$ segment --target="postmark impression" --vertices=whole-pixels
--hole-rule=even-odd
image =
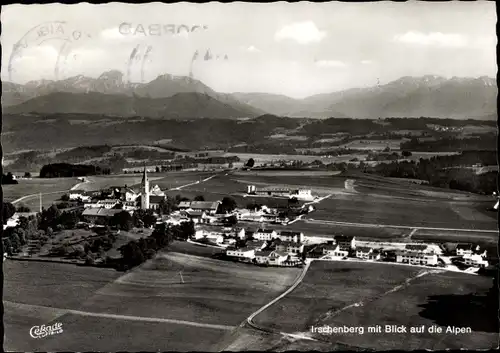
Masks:
[[[73,48],[77,45],[79,45],[87,39],[92,38],[90,34],[75,27],[64,21],[53,21],[42,23],[32,28],[18,41],[14,44],[9,58],[8,67],[8,80],[12,82],[15,77],[16,71],[15,65],[17,60],[21,58],[29,49],[49,43],[58,47],[58,53],[54,68],[54,76],[56,80],[60,79],[61,70],[67,63],[67,59]]]

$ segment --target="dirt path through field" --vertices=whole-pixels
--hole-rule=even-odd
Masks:
[[[100,317],[119,320],[138,321],[146,322],[174,324],[206,328],[216,329],[230,331],[234,329],[234,326],[207,324],[195,322],[162,318],[122,315],[75,310],[69,309],[50,307],[35,305],[25,304],[7,301],[3,301],[7,309],[20,309],[26,311],[27,309],[30,313],[42,311],[46,313],[53,313],[51,322],[57,319],[57,318],[66,314],[70,314],[84,316]]]

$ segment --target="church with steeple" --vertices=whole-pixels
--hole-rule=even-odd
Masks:
[[[148,180],[146,167],[144,167],[143,178],[142,177],[141,200],[141,209],[148,209],[150,208],[149,201],[150,203],[149,186],[149,182]]]

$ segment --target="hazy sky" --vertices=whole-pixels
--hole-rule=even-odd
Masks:
[[[135,5],[115,3],[100,5],[83,4],[17,5],[2,6],[1,20],[2,24],[2,79],[22,83],[31,80],[65,78],[79,74],[96,77],[106,70],[117,69],[133,82],[149,81],[164,73],[187,76],[192,66],[193,76],[219,92],[268,92],[300,97],[355,87],[363,87],[386,83],[402,76],[441,75],[446,77],[459,76],[496,76],[496,21],[495,2],[430,2],[320,3],[291,3],[253,4],[249,3],[167,4],[158,3]],[[212,60],[204,60],[208,48],[212,56]],[[191,64],[195,51],[199,52],[198,58]],[[134,49],[135,54],[131,64],[129,60]],[[19,41],[18,50],[13,48]]]

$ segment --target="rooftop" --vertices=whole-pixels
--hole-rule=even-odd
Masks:
[[[85,216],[103,216],[110,217],[114,215],[123,211],[124,210],[119,209],[115,209],[97,208],[88,208],[83,211],[82,215]]]
[[[270,234],[274,232],[274,230],[270,229],[263,229],[259,228],[256,232],[257,233],[261,233]]]
[[[425,250],[428,248],[428,245],[422,244],[406,244],[405,249],[408,250],[424,251]]]
[[[371,247],[356,247],[356,251],[365,252],[369,252],[373,250]]]
[[[256,251],[255,254],[257,256],[266,256],[266,257],[270,255],[273,251],[271,250],[262,250],[260,251]]]
[[[281,230],[280,235],[285,236],[300,236],[301,232],[286,231],[282,231]]]
[[[340,242],[352,241],[354,238],[354,236],[339,235],[335,235],[337,236],[334,236],[335,241]]]
[[[293,246],[298,247],[303,246],[303,244],[296,242],[287,241],[283,241],[282,243],[281,241],[281,245],[286,246]]]
[[[469,243],[459,243],[458,245],[457,243],[456,249],[468,250],[472,250],[473,249],[473,245]]]

